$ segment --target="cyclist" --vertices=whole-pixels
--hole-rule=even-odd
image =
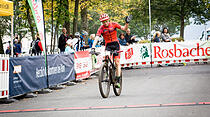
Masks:
[[[122,26],[115,22],[111,22],[110,23],[108,14],[104,13],[102,14],[101,15],[99,19],[102,23],[103,25],[100,26],[98,30],[92,47],[91,51],[95,51],[95,47],[97,43],[100,36],[102,35],[105,41],[105,50],[109,51],[112,50],[120,50],[120,46],[117,36],[117,32],[116,30],[117,28],[125,31],[128,29],[129,22],[131,19],[131,17],[127,16],[125,19],[126,22],[124,26]],[[119,80],[120,78],[121,72],[120,59],[120,55],[119,55],[115,57],[115,61],[117,69],[116,74],[116,79]],[[120,88],[120,84],[117,82],[115,85],[115,87]]]

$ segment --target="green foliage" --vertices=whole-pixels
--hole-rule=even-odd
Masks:
[[[2,44],[3,40],[2,39],[4,35],[10,35],[10,30],[11,28],[10,23],[9,23],[11,18],[8,16],[3,16],[5,17],[0,16],[0,54],[4,54],[3,43]]]
[[[142,40],[137,43],[150,43],[150,41],[148,40]]]
[[[183,27],[189,24],[189,18],[193,17],[194,19],[195,17],[195,23],[200,24],[198,23],[203,23],[207,21],[209,21],[209,11],[208,7],[207,2],[206,0],[151,0],[151,6],[152,30],[159,30],[159,31],[164,27],[168,27],[171,33],[173,34],[180,30],[181,30],[181,18],[183,18],[184,23]],[[135,2],[129,6],[131,8],[130,13],[132,13],[134,17],[134,20],[138,20],[143,23],[147,27],[149,27],[149,19],[148,14],[149,10],[149,2],[148,0],[144,0],[139,2]]]
[[[178,41],[179,42],[183,42],[185,40],[181,37],[176,37],[178,38],[172,38],[172,42]]]

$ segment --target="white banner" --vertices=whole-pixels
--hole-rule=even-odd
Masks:
[[[152,46],[152,62],[151,59],[151,53],[150,44],[135,44],[128,46],[122,46],[120,47],[123,52],[120,53],[120,62],[122,67],[126,67],[142,65],[159,64],[175,63],[192,62],[200,62],[198,61],[206,62],[210,61],[210,42],[204,41],[192,41],[190,42],[179,42],[157,43],[152,43],[151,48]],[[89,76],[91,71],[98,70],[102,64],[102,60],[103,60],[106,54],[104,46],[99,48],[96,48],[96,52],[100,52],[99,56],[93,57],[97,59],[95,60],[94,58],[91,62],[91,57],[89,53],[89,51],[80,51],[75,53],[75,68],[77,75],[77,79],[90,77]]]
[[[81,79],[88,78],[90,75],[90,73],[92,69],[92,62],[91,57],[89,53],[89,51],[77,51],[79,52],[75,52],[74,56],[75,55],[74,67],[77,75],[76,74],[76,79]]]
[[[180,63],[184,61],[187,62],[191,62],[191,60],[195,61],[199,61],[201,59],[205,59],[205,61],[209,61],[207,60],[210,59],[210,42],[204,41],[192,41],[190,42],[178,42],[158,43],[152,43],[152,60],[151,62],[150,44],[136,44],[128,46],[121,46],[121,50],[123,50],[122,54],[121,52],[121,57],[120,61],[123,66],[141,65],[148,64],[156,64],[161,63],[167,61],[166,63],[173,63],[169,61],[173,61],[175,63],[179,62]]]
[[[145,61],[143,62],[149,62],[151,61],[150,56],[150,44],[132,44],[134,45],[126,46],[121,46],[121,50],[123,50],[122,54],[121,52],[120,60],[121,64],[124,64],[133,63]]]
[[[210,58],[210,42],[203,41],[195,42],[197,41],[192,41],[190,42],[183,42],[165,43],[158,43],[152,44],[152,55],[153,61],[173,60],[178,60],[195,59],[201,59]]]
[[[34,20],[35,18],[36,25],[38,30],[42,45],[44,52],[45,53],[46,53],[45,50],[45,38],[44,34],[45,34],[44,22],[43,11],[42,0],[28,0],[28,2],[31,8],[33,14]]]

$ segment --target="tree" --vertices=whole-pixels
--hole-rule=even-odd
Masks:
[[[88,2],[90,2],[86,0],[82,0],[80,3],[80,7],[81,11],[80,14],[81,12],[81,29],[87,31],[88,29],[88,16],[87,18],[88,13],[87,8],[88,10]]]
[[[0,54],[4,54],[3,43],[2,44],[3,40],[2,39],[4,35],[10,34],[10,23],[11,19],[10,21],[11,18],[8,16],[0,16]]]
[[[98,28],[100,27],[101,23],[99,20],[100,15],[103,13],[108,13],[108,14],[110,17],[111,21],[117,22],[123,25],[124,25],[124,18],[127,14],[128,16],[128,9],[127,4],[129,4],[128,0],[127,1],[123,0],[111,0],[113,1],[105,0],[92,0],[90,1],[88,0],[87,7],[87,11],[88,29],[90,34],[92,33],[96,33]],[[82,15],[81,18],[83,18]],[[124,1],[126,2],[123,2]]]
[[[78,12],[79,4],[79,0],[75,0],[75,6],[74,13],[73,26],[73,33],[74,35],[76,31],[77,33],[78,28],[77,30],[78,26],[77,28],[78,23],[77,25],[78,21]]]
[[[63,28],[64,26],[67,30],[67,34],[70,34],[70,30],[71,32],[70,27],[70,18],[69,5],[69,1],[68,0],[64,0],[64,6],[66,10],[64,11],[65,13],[65,19],[64,24]]]
[[[21,40],[23,36],[24,38],[25,36],[25,35],[28,31],[29,30],[31,32],[32,40],[35,40],[35,28],[34,30],[35,25],[31,10],[29,5],[27,1],[17,0],[19,1],[15,1],[19,4],[17,8],[16,6],[15,12],[17,12],[14,19],[15,23],[14,21],[14,30],[15,30],[17,34],[21,36]],[[21,24],[22,25],[17,25],[17,24]]]
[[[189,25],[189,18],[194,18],[195,23],[203,23],[209,20],[209,11],[207,7],[208,3],[206,0],[151,0],[151,4],[152,18],[153,26],[154,28],[154,23],[158,23],[160,25],[165,26],[172,25],[174,32],[176,28],[179,30],[180,30],[180,37],[184,38],[184,28],[188,23]],[[138,18],[142,20],[140,21],[146,22],[143,18],[147,19],[148,21],[148,0],[144,0],[146,1],[136,2],[134,3],[136,4],[132,4],[132,8],[133,8],[131,11],[133,14],[137,16],[136,19]]]

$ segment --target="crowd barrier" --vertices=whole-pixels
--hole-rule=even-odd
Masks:
[[[9,56],[7,55],[2,55],[1,53],[0,58],[0,98],[8,98],[9,96]]]
[[[97,55],[99,56],[91,55],[90,52],[90,48],[89,50],[83,51],[81,51],[75,52],[75,65],[74,65],[76,73],[76,80],[83,79],[90,77],[91,74],[93,74],[99,70],[100,66],[102,63],[103,58],[103,54]],[[103,52],[104,47],[99,47],[101,48],[97,48],[97,51],[99,51]]]
[[[191,41],[189,42],[177,42],[157,43],[135,44],[127,46],[121,46],[121,50],[124,52],[121,52],[120,62],[122,67],[142,66],[147,65],[156,64],[168,64],[175,63],[202,62],[206,62],[210,61],[210,42],[208,41]],[[82,60],[83,56],[78,56],[76,61],[75,62],[76,67],[76,71],[78,75],[78,79],[83,77],[79,77],[81,76],[85,76],[86,78],[90,76],[91,71],[95,72],[99,70],[99,68],[102,63],[103,57],[105,54],[105,48],[103,47],[99,47],[101,48],[96,48],[96,52],[100,52],[100,55],[95,57],[91,57],[93,59],[91,64],[91,62],[90,55],[89,56],[89,51],[77,52],[74,54],[76,55],[78,54],[85,55],[86,58]],[[85,71],[80,71],[83,70]]]
[[[49,55],[47,56],[48,64],[48,79],[46,73],[45,60],[44,56],[32,56],[24,57],[10,58],[9,77],[9,91],[10,89],[9,95],[10,97],[24,94],[36,91],[55,85],[64,83],[68,81],[75,80],[74,60],[74,56],[70,54],[58,54],[54,55]]]
[[[97,56],[88,54],[90,50],[75,52],[75,55],[69,54],[62,54],[48,55],[48,78],[47,80],[45,65],[45,60],[44,56],[28,56],[13,58],[9,58],[8,56],[0,57],[0,98],[11,97],[24,94],[35,91],[55,85],[64,83],[68,81],[88,78],[92,74],[98,71],[102,63],[105,54],[104,47],[100,47],[95,50],[101,53]],[[210,61],[210,41],[192,41],[190,42],[175,42],[165,43],[139,44],[135,44],[128,46],[121,46],[121,50],[123,50],[120,61],[122,67],[141,66],[146,65],[157,64],[161,64],[191,62],[206,62]]]
[[[91,55],[90,56],[89,51],[77,51],[79,52],[75,52],[75,65],[74,65],[76,73],[76,80],[81,79],[82,79],[86,78],[90,76],[90,72],[92,68],[92,64]]]
[[[121,66],[123,67],[136,66],[142,65],[159,64],[179,63],[196,62],[206,62],[210,61],[210,42],[208,41],[192,41],[188,42],[178,42],[164,43],[160,43],[144,44],[135,44],[130,46],[126,46],[122,47],[123,53],[121,53]]]

